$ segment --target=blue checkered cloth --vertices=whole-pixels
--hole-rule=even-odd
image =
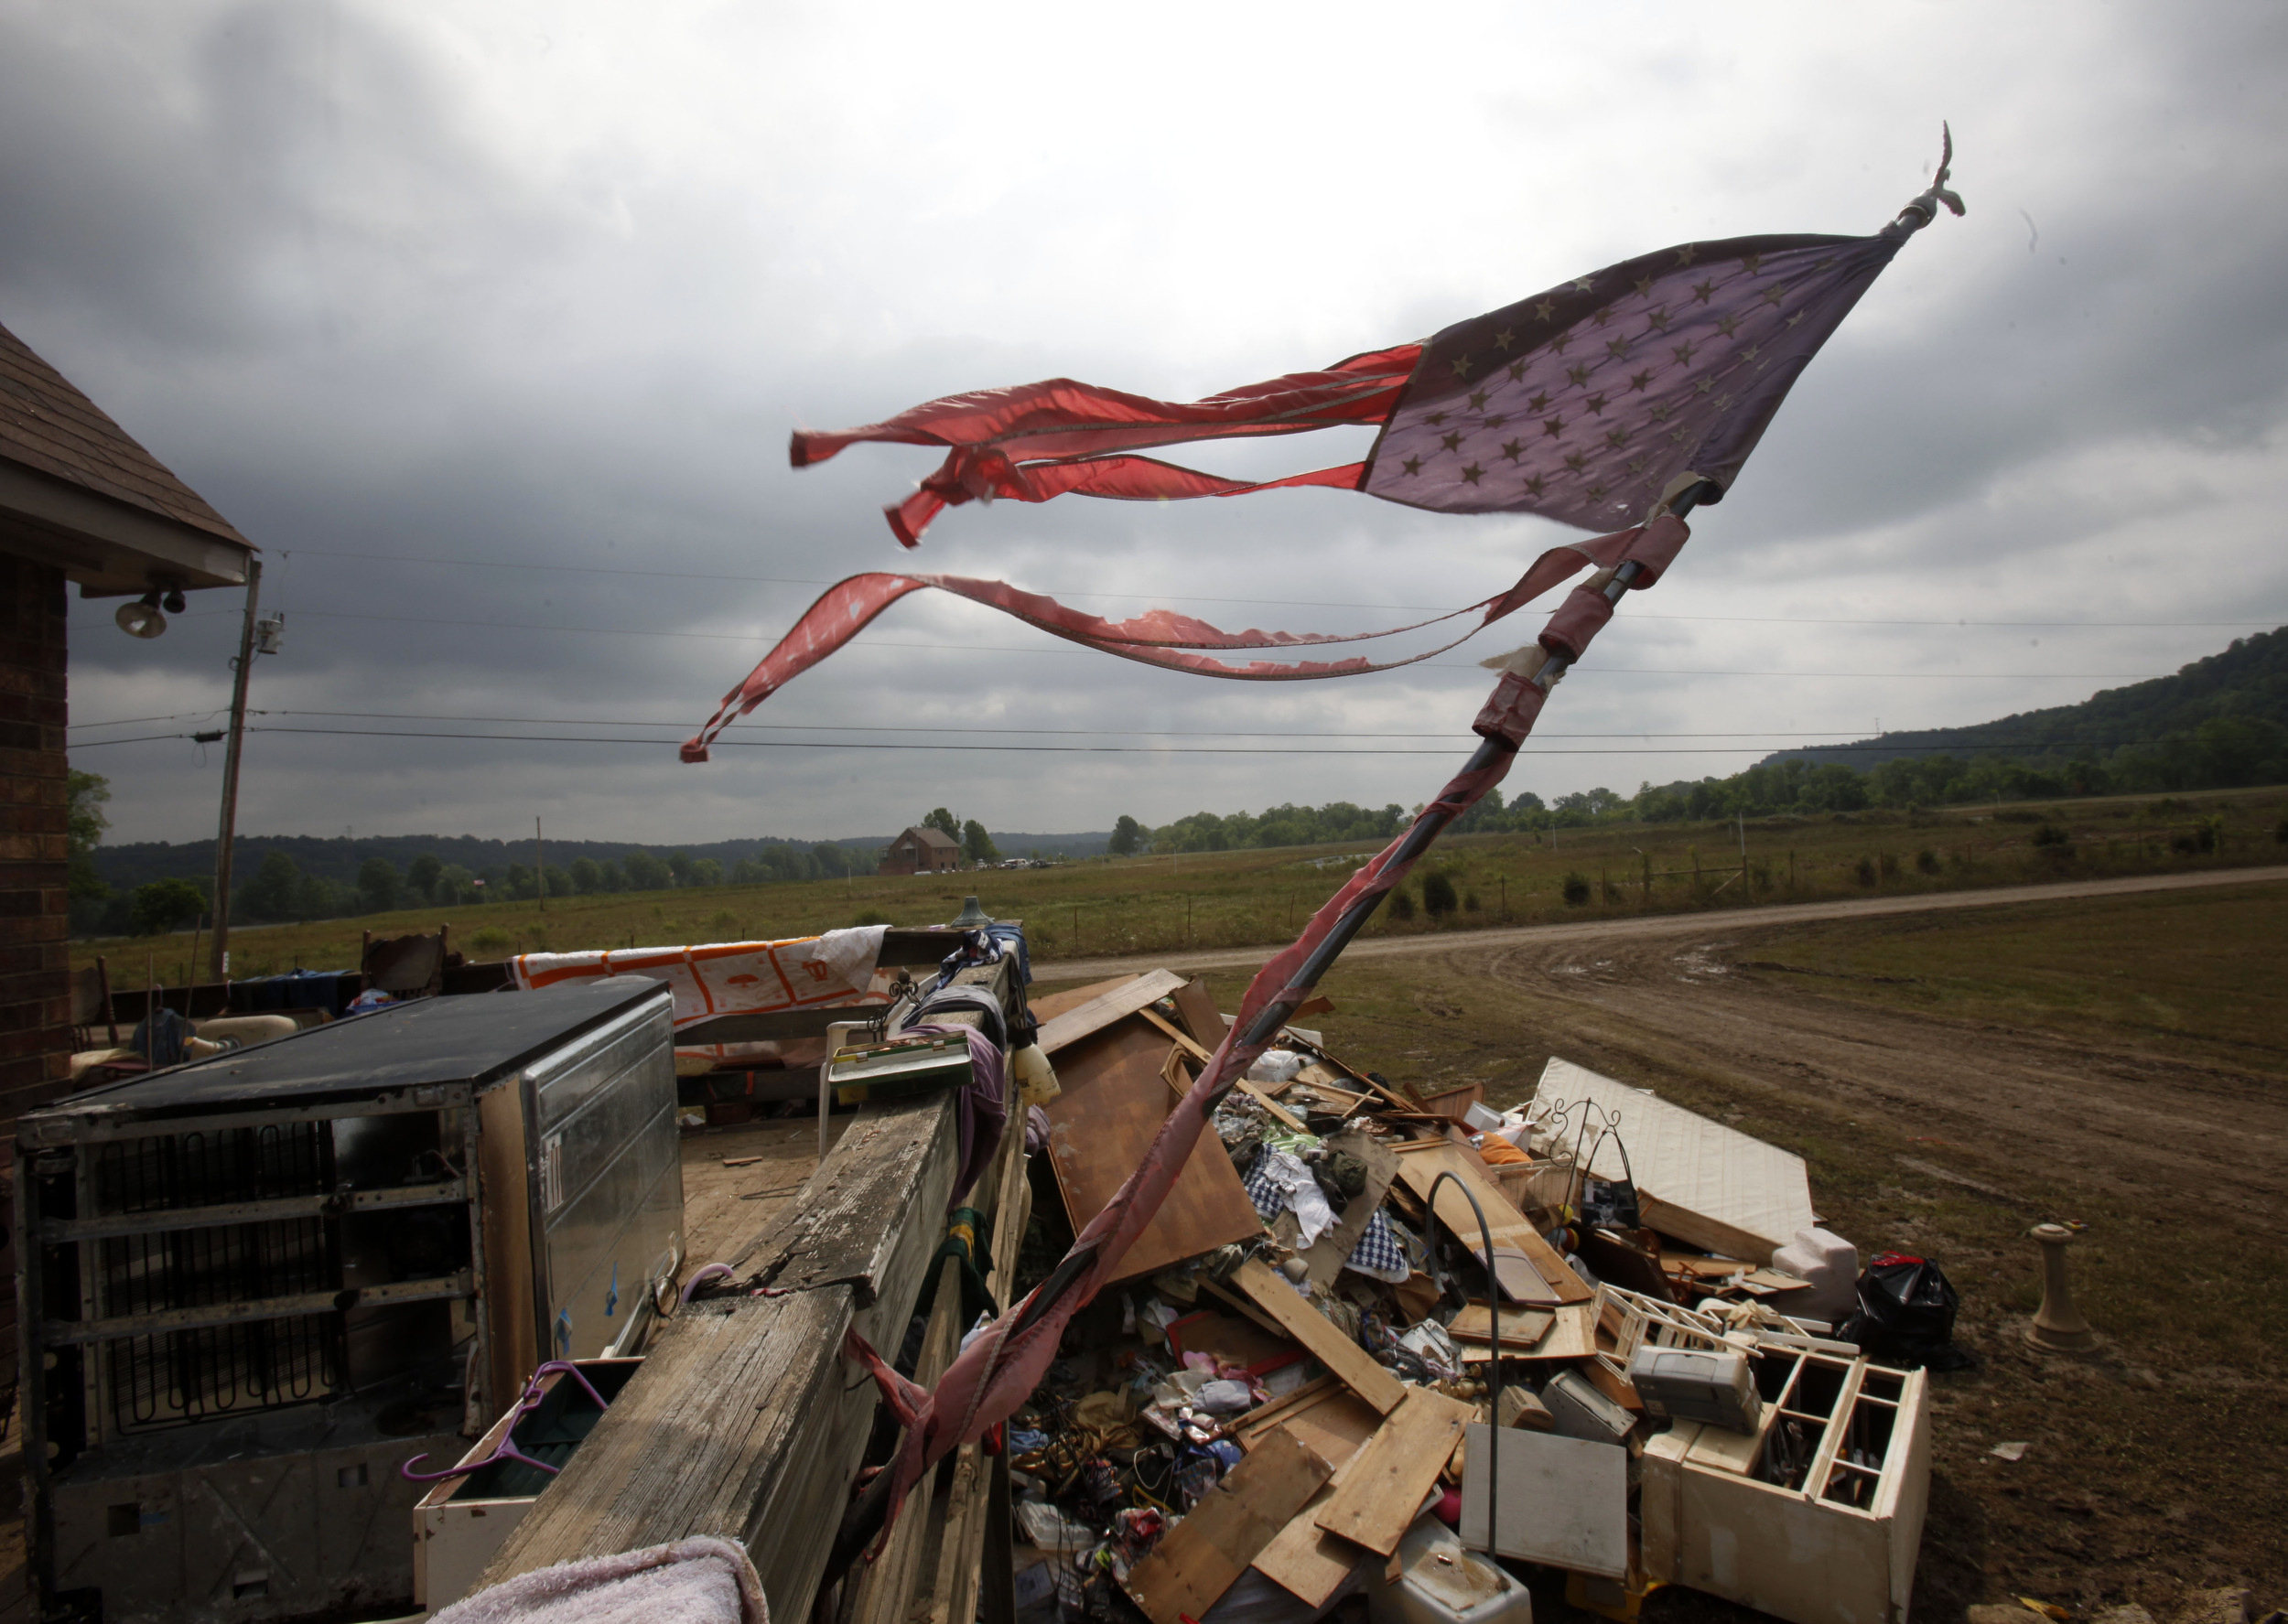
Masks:
[[[1373,1212],[1345,1267],[1394,1284],[1404,1280],[1411,1274],[1408,1261],[1386,1214],[1379,1208]]]
[[[1259,1152],[1243,1180],[1243,1184],[1261,1220],[1268,1223],[1288,1206],[1289,1194],[1285,1187],[1269,1178],[1269,1156],[1268,1149]]]

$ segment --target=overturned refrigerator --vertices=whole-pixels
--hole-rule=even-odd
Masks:
[[[421,1491],[399,1468],[425,1453],[431,1470],[453,1462],[543,1360],[632,1353],[683,1264],[682,1204],[669,995],[659,984],[625,976],[531,995],[422,999],[83,1094],[21,1119],[17,1188],[25,1449],[32,1490],[31,1567],[49,1618],[257,1621],[378,1615],[412,1608],[411,1508]]]

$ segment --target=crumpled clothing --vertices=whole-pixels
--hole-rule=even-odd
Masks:
[[[957,1125],[959,1161],[948,1211],[957,1209],[998,1149],[1007,1119],[1006,1061],[1000,1045],[978,1028],[921,1024],[904,1027],[900,1037],[960,1036],[966,1039],[971,1060],[971,1078],[961,1089]]]
[[[1266,1145],[1243,1183],[1260,1217],[1268,1222],[1283,1210],[1292,1210],[1299,1225],[1300,1246],[1307,1248],[1335,1224],[1335,1215],[1310,1169],[1291,1152]]]
[[[470,1595],[433,1616],[442,1624],[768,1624],[768,1608],[760,1580],[745,1552],[731,1541],[711,1536],[696,1536],[633,1552],[583,1557],[519,1576]]]
[[[1126,1389],[1120,1392],[1100,1391],[1088,1394],[1074,1404],[1072,1413],[1073,1421],[1081,1425],[1101,1429],[1110,1429],[1124,1426],[1135,1417],[1136,1406]]]
[[[1313,1171],[1322,1188],[1331,1197],[1339,1194],[1347,1201],[1362,1193],[1365,1185],[1367,1171],[1365,1162],[1348,1151],[1330,1148],[1324,1159]]]

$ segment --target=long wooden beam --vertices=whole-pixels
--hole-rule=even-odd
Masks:
[[[864,1108],[799,1194],[731,1262],[737,1278],[772,1295],[710,1297],[682,1309],[653,1334],[638,1372],[501,1551],[478,1588],[574,1557],[627,1552],[702,1533],[732,1537],[746,1545],[775,1618],[802,1619],[811,1613],[877,1414],[877,1392],[840,1350],[853,1327],[886,1357],[895,1357],[944,1228],[959,1160],[957,1094]],[[968,1201],[998,1216],[1024,1179],[1023,1111],[1012,1100],[1003,1142]],[[948,1278],[936,1297],[929,1366],[950,1361],[960,1333],[957,1283]],[[995,1289],[1006,1294],[1023,1223],[1021,1206],[1011,1232],[997,1234]],[[957,975],[1011,1002],[1009,960]],[[977,1549],[966,1536],[955,1546],[968,1576],[947,1576],[956,1593],[976,1594]],[[943,1521],[914,1516],[907,1537],[936,1555]],[[921,1574],[907,1565],[891,1615],[901,1618]],[[942,1025],[977,1026],[977,1013],[955,1009],[931,1017]]]
[[[873,1384],[851,1381],[840,1349],[853,1326],[876,1347],[894,1353],[943,1231],[958,1156],[955,1098],[944,1095],[863,1110],[797,1198],[739,1258],[739,1278],[759,1278],[783,1296],[714,1297],[685,1307],[655,1333],[638,1373],[503,1547],[478,1587],[576,1557],[634,1550],[692,1535],[715,1534],[741,1541],[758,1570],[774,1618],[807,1618],[875,1416]]]

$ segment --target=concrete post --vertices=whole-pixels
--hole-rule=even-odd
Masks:
[[[2048,1351],[2084,1352],[2097,1346],[2098,1335],[2072,1301],[2065,1253],[2075,1235],[2062,1225],[2046,1223],[2035,1226],[2029,1233],[2044,1249],[2044,1292],[2041,1305],[2025,1334],[2030,1344]]]

